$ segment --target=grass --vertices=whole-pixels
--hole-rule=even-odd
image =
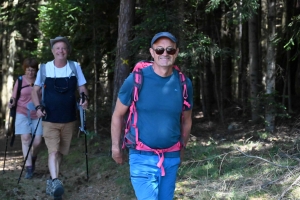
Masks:
[[[266,145],[265,142],[257,141],[231,141],[219,143],[212,142],[209,138],[205,144],[198,142],[198,144],[192,143],[187,147],[186,157],[179,170],[175,199],[181,200],[190,199],[227,199],[241,200],[244,199],[276,199],[280,196],[284,189],[290,185],[291,181],[285,180],[288,174],[291,176],[291,180],[297,179],[297,174],[291,173],[291,169],[276,166],[257,158],[260,157],[282,166],[294,166],[299,163],[291,158],[279,156],[281,151],[278,145]],[[300,199],[300,189],[295,189],[285,197],[292,199]],[[248,157],[240,153],[236,148],[240,149],[248,155],[258,157]],[[285,147],[293,148],[293,143],[285,143]],[[282,181],[276,181],[277,179]]]
[[[190,142],[186,152],[184,161],[178,171],[178,179],[174,199],[179,200],[188,200],[195,199],[199,200],[214,199],[230,200],[257,199],[277,199],[298,175],[290,169],[276,166],[266,162],[258,157],[268,160],[278,165],[287,166],[293,166],[297,164],[296,160],[286,157],[280,156],[281,148],[292,149],[294,145],[292,141],[283,145],[275,145],[264,141],[266,139],[264,134],[262,140],[257,141],[249,139],[230,141],[219,141],[209,138],[205,141],[196,141]],[[119,189],[119,195],[124,194],[134,199],[134,193],[129,178],[129,169],[128,164],[120,166],[116,166],[109,155],[90,158],[89,162],[92,167],[92,171],[96,169],[103,176],[114,174],[114,183]],[[299,199],[300,195],[300,190],[296,188],[286,195],[286,198],[295,199]],[[237,151],[237,148],[250,156],[257,156],[255,157],[248,157]],[[78,155],[74,154],[74,159],[71,155],[69,160],[75,159]],[[109,146],[109,140],[107,140],[105,145]],[[83,164],[80,169],[84,170]],[[94,144],[98,146],[99,142]],[[288,175],[291,178],[287,179]]]
[[[190,142],[186,151],[184,160],[179,169],[174,200],[201,200],[212,199],[233,200],[278,199],[287,187],[297,178],[298,168],[290,169],[279,167],[262,160],[265,159],[278,165],[287,166],[294,166],[298,164],[297,160],[282,156],[282,152],[288,155],[294,155],[298,153],[297,149],[294,149],[295,140],[291,140],[277,143],[269,142],[276,136],[258,133],[259,139],[255,140],[250,137],[248,138],[226,141],[227,140],[220,141],[210,138],[203,140],[198,139]],[[105,157],[99,157],[90,160],[91,166],[98,168],[101,173],[105,174],[109,171],[113,171],[115,177],[114,182],[119,188],[119,194],[126,194],[127,197],[134,198],[134,193],[129,178],[129,169],[128,164],[117,167],[110,157]],[[284,196],[285,198],[292,199],[300,199],[300,189],[294,188]],[[238,148],[247,155],[244,155],[236,149]],[[105,145],[110,146],[110,141],[108,140]]]
[[[205,200],[209,199],[224,200],[277,200],[292,184],[299,175],[300,169],[298,165],[300,158],[298,134],[289,134],[280,131],[276,134],[265,134],[263,131],[257,132],[251,130],[251,134],[244,135],[242,132],[239,137],[220,139],[216,139],[210,136],[205,138],[192,136],[185,153],[185,157],[179,169],[174,200]],[[70,199],[74,200],[81,195],[91,195],[83,199],[122,199],[135,200],[135,196],[129,178],[129,167],[128,162],[123,165],[116,165],[112,159],[110,153],[110,138],[101,138],[97,135],[92,138],[88,138],[88,150],[89,172],[90,180],[86,181],[85,145],[84,138],[73,137],[70,154],[63,159],[62,171],[65,176],[64,179],[67,182],[65,200]],[[5,182],[0,180],[0,199],[16,199],[15,197],[23,196],[26,190],[26,180],[22,180],[21,185],[16,185],[16,181],[19,171],[12,178],[8,177]],[[283,199],[300,199],[300,189],[295,185],[285,194]],[[35,179],[37,185],[33,186],[38,192],[43,193],[44,189],[44,176],[41,175],[41,180]],[[40,163],[47,163],[47,151],[45,150],[39,154]],[[289,169],[281,166],[297,166]],[[43,169],[41,173],[48,173],[47,169]],[[7,175],[14,172],[7,171]],[[273,163],[273,164],[266,162],[266,160]]]

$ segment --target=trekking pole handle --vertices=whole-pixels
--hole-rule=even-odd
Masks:
[[[11,105],[10,110],[10,116],[14,117],[13,116],[15,115],[13,111],[12,112],[13,107],[17,105],[12,106],[14,105],[12,105],[14,101],[12,97],[11,96],[9,103],[11,104],[10,107]]]
[[[86,120],[85,111],[83,108],[83,114],[82,118],[83,122],[82,121],[83,125],[82,123],[83,127],[82,127],[86,132]],[[81,99],[81,103],[82,105],[85,101],[87,96],[86,96],[84,92],[82,92],[80,93]]]
[[[84,103],[85,101],[85,96],[86,96],[84,92],[81,92],[81,96],[82,102],[80,103]]]

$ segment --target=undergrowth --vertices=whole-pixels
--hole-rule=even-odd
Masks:
[[[261,140],[255,141],[249,140],[246,142],[241,140],[237,141],[224,141],[220,143],[203,142],[203,140],[196,143],[191,143],[187,149],[185,160],[182,164],[179,170],[175,199],[179,200],[198,199],[196,200],[217,199],[235,199],[239,200],[246,199],[279,199],[286,188],[290,185],[292,180],[298,177],[298,158],[299,150],[295,149],[294,142],[286,143],[284,145],[285,150],[281,149],[281,145]],[[300,194],[293,189],[291,193],[286,194],[286,198],[293,199],[300,199]],[[290,181],[288,178],[290,175]]]
[[[184,159],[179,169],[174,200],[205,200],[210,199],[233,200],[241,200],[300,199],[300,189],[296,187],[298,183],[300,155],[299,147],[300,143],[298,130],[300,122],[296,120],[295,124],[289,128],[287,125],[277,126],[277,133],[267,134],[262,130],[251,127],[242,127],[240,131],[223,134],[216,133],[208,125],[209,133],[202,131],[200,136],[196,136],[197,130],[194,131],[186,150]],[[123,165],[117,165],[112,159],[110,154],[111,142],[109,137],[92,136],[87,140],[88,150],[88,175],[86,170],[85,141],[82,134],[79,138],[74,135],[69,155],[64,157],[61,168],[62,178],[65,184],[66,192],[64,196],[65,200],[89,199],[120,200],[136,200],[130,181],[128,161]],[[49,174],[47,167],[47,151],[45,147],[39,155],[39,165],[37,169],[38,174],[31,180],[22,179],[20,185],[15,182],[20,172],[21,156],[8,160],[6,165],[11,167],[1,178],[6,181],[0,181],[0,199],[49,199],[45,192],[45,181]],[[205,124],[194,124],[198,126],[205,127]]]
[[[232,140],[220,139],[218,140],[208,136],[206,139],[192,136],[188,146],[186,150],[184,160],[179,169],[175,195],[174,199],[180,200],[232,199],[236,200],[251,199],[300,199],[299,189],[294,188],[283,194],[298,176],[300,169],[298,166],[300,159],[300,152],[297,145],[297,134],[290,134],[279,132],[277,134],[265,135],[258,131],[253,133],[253,135],[261,136],[255,139],[251,137],[247,138],[243,137]],[[119,194],[126,194],[127,198],[134,199],[134,194],[129,177],[129,170],[128,163],[119,167],[114,163],[110,156],[98,157],[94,160],[90,161],[95,169],[98,163],[99,170],[104,174],[112,170],[115,175],[114,183],[119,187]],[[105,146],[110,149],[110,140],[107,140]]]

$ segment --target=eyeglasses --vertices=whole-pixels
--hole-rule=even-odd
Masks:
[[[27,67],[26,71],[31,72],[36,72],[36,70],[34,69],[28,69]]]
[[[166,48],[159,47],[155,49],[153,49],[156,53],[158,55],[162,55],[164,52],[166,50],[167,54],[172,55],[174,55],[176,52],[178,50],[172,47],[168,47],[165,49]]]
[[[55,91],[59,92],[60,93],[64,93],[68,91],[68,78],[65,78],[66,84],[66,86],[65,87],[57,86],[56,81],[56,77],[54,80],[54,87]]]

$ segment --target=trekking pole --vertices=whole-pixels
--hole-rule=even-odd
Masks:
[[[33,134],[32,137],[31,141],[29,145],[29,148],[26,155],[22,168],[20,175],[18,179],[18,183],[19,183],[23,172],[24,168],[25,165],[29,154],[34,140],[35,136],[39,123],[41,119],[42,118],[39,118],[35,129]]]
[[[5,173],[5,169],[4,171],[6,158],[7,149],[8,139],[8,135],[10,124],[10,116],[9,116],[7,129],[6,134],[6,141],[5,154],[4,159],[3,170],[3,174]],[[12,104],[13,103],[13,99],[10,99],[10,103]],[[14,127],[14,124],[13,125]]]
[[[85,137],[85,152],[86,162],[86,166],[87,180],[89,179],[88,166],[88,160],[87,143],[87,136],[86,125],[86,121],[85,110],[81,107],[83,106],[79,106],[80,113],[81,127],[79,127],[82,132],[84,133]],[[84,103],[85,99],[85,95],[83,91],[80,95],[82,100],[82,103]]]

